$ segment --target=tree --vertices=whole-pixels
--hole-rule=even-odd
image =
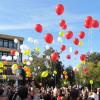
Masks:
[[[86,61],[86,63],[84,64],[81,63],[79,69],[78,67],[79,70],[77,74],[76,73],[77,78],[79,78],[81,82],[81,83],[85,84],[83,83],[88,84],[89,84],[89,81],[92,80],[94,81],[94,86],[96,87],[100,86],[100,53],[97,53],[95,52],[91,54],[87,54]],[[78,77],[79,76],[81,77]]]
[[[72,67],[69,65],[66,69],[68,77],[68,81],[70,82],[70,85],[74,85],[75,83],[75,75]]]
[[[32,72],[36,74],[36,77],[34,77],[36,81],[37,80],[39,82],[41,82],[45,85],[49,84],[47,85],[51,86],[56,86],[54,85],[60,86],[61,84],[61,80],[60,82],[61,78],[61,75],[63,71],[64,67],[62,64],[62,62],[60,61],[54,62],[50,60],[52,59],[48,59],[47,56],[50,58],[51,52],[52,54],[55,50],[51,47],[49,49],[44,51],[41,57],[39,57],[39,53],[36,53],[34,50],[32,53],[33,60],[32,64],[33,68],[35,68],[34,72]],[[46,70],[48,70],[49,74],[46,78],[42,78],[41,75],[42,72]],[[55,70],[57,73],[56,75],[54,72]],[[40,67],[39,69],[37,68]]]

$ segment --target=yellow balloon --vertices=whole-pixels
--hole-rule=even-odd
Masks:
[[[27,62],[26,58],[25,60],[24,58],[23,64],[26,64]]]
[[[65,75],[65,79],[68,79],[68,77],[69,76]]]
[[[5,70],[7,70],[7,67],[5,66],[2,68]]]
[[[35,48],[36,53],[37,52],[40,52],[40,48],[36,47],[38,48]]]
[[[63,32],[59,32],[59,36],[62,37],[64,37],[65,33],[62,31]]]
[[[92,85],[93,84],[93,80],[90,80],[90,84]]]
[[[11,68],[13,69],[11,70],[17,70],[18,68],[17,64],[13,64]]]
[[[68,84],[66,83],[68,82],[64,81],[64,85]]]
[[[11,71],[13,72],[11,73],[16,74],[16,71],[14,70]]]
[[[0,73],[3,73],[3,71],[4,70],[0,69]]]
[[[66,75],[68,73],[65,71],[63,71],[63,74]]]
[[[25,50],[23,53],[25,56],[32,54],[31,53],[30,49]]]
[[[30,77],[31,73],[30,72],[26,72],[26,77]]]
[[[80,68],[81,67],[79,63],[77,66],[77,68]]]
[[[86,64],[86,61],[82,61],[82,64]]]
[[[81,41],[79,42],[79,46],[83,46],[84,43]]]
[[[2,75],[3,79],[7,79],[7,76],[6,75]]]
[[[47,77],[49,73],[48,71],[44,71],[43,73],[42,71],[41,77]]]
[[[0,68],[3,67],[3,62],[0,62]]]
[[[53,73],[56,75],[57,73],[56,69]]]

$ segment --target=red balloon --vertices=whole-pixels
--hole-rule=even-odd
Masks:
[[[86,55],[85,54],[81,54],[80,56],[80,60],[83,61],[87,60],[86,59]]]
[[[78,38],[74,38],[73,43],[76,45],[80,44],[79,43],[79,39]]]
[[[40,24],[36,24],[35,26],[35,30],[40,33],[42,32],[42,25]]]
[[[62,15],[64,12],[64,6],[62,4],[58,4],[56,7],[56,11],[57,15]]]
[[[87,28],[91,28],[92,18],[92,16],[87,16],[85,20],[85,22],[84,26]]]
[[[83,71],[86,75],[88,72],[88,68],[84,68]]]
[[[67,59],[71,59],[71,55],[68,54],[66,57]]]
[[[59,57],[59,56],[58,52],[55,52],[51,54],[51,60],[55,62],[58,61]]]
[[[10,50],[10,54],[13,56],[15,56],[15,52],[17,51],[14,50]]]
[[[76,55],[78,55],[78,50],[75,50],[74,53]]]
[[[61,28],[65,30],[66,28],[67,30],[67,25],[65,23]]]
[[[66,46],[64,45],[61,46],[61,51],[65,51],[66,50]]]
[[[96,20],[92,20],[92,27],[94,28],[98,28],[99,26],[99,22]]]
[[[53,35],[49,33],[47,33],[44,37],[44,38],[46,42],[51,44],[53,41]]]
[[[63,18],[59,23],[60,27],[61,27],[66,24],[66,22]]]
[[[91,27],[90,24],[89,24],[85,22],[84,25],[86,28],[90,28]]]
[[[87,16],[85,20],[85,22],[91,23],[93,18],[91,17],[93,16]]]
[[[66,39],[71,39],[73,36],[73,32],[72,31],[68,31],[65,36],[66,36]]]
[[[82,30],[79,34],[79,36],[82,40],[85,36],[85,34]]]

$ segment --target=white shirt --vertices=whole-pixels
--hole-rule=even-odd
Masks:
[[[94,93],[89,97],[91,97],[95,99],[95,100],[99,100],[99,98],[98,94]]]

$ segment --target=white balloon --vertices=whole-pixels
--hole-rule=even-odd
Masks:
[[[33,43],[33,39],[34,38],[30,37],[28,38],[28,42]]]
[[[16,60],[17,60],[17,56],[14,56],[13,59]]]
[[[11,61],[12,59],[12,57],[11,56],[8,56],[7,55],[6,60]]]
[[[90,51],[90,54],[94,53],[93,52],[92,48]]]
[[[61,37],[57,37],[59,38],[57,39],[59,43],[62,43],[63,42]]]
[[[15,54],[15,56],[19,56],[19,52],[16,51]]]
[[[38,66],[38,69],[40,69],[40,66]]]
[[[28,66],[32,64],[31,63],[30,61],[26,61],[28,62],[26,63]]]
[[[29,57],[29,60],[32,61],[33,61],[33,57]]]
[[[46,59],[50,60],[50,56],[46,56]]]
[[[14,41],[14,43],[18,43],[18,39],[15,38]]]
[[[75,67],[72,69],[78,71],[80,70],[76,67]]]
[[[34,71],[36,71],[36,68],[34,68]]]
[[[72,47],[69,48],[70,53],[72,53]]]
[[[0,58],[3,60],[6,60],[6,55],[4,55]]]
[[[45,47],[46,50],[50,49],[50,48],[47,44]]]
[[[34,41],[34,45],[39,45],[39,42],[36,38]]]
[[[63,78],[63,75],[61,75],[61,78]]]

